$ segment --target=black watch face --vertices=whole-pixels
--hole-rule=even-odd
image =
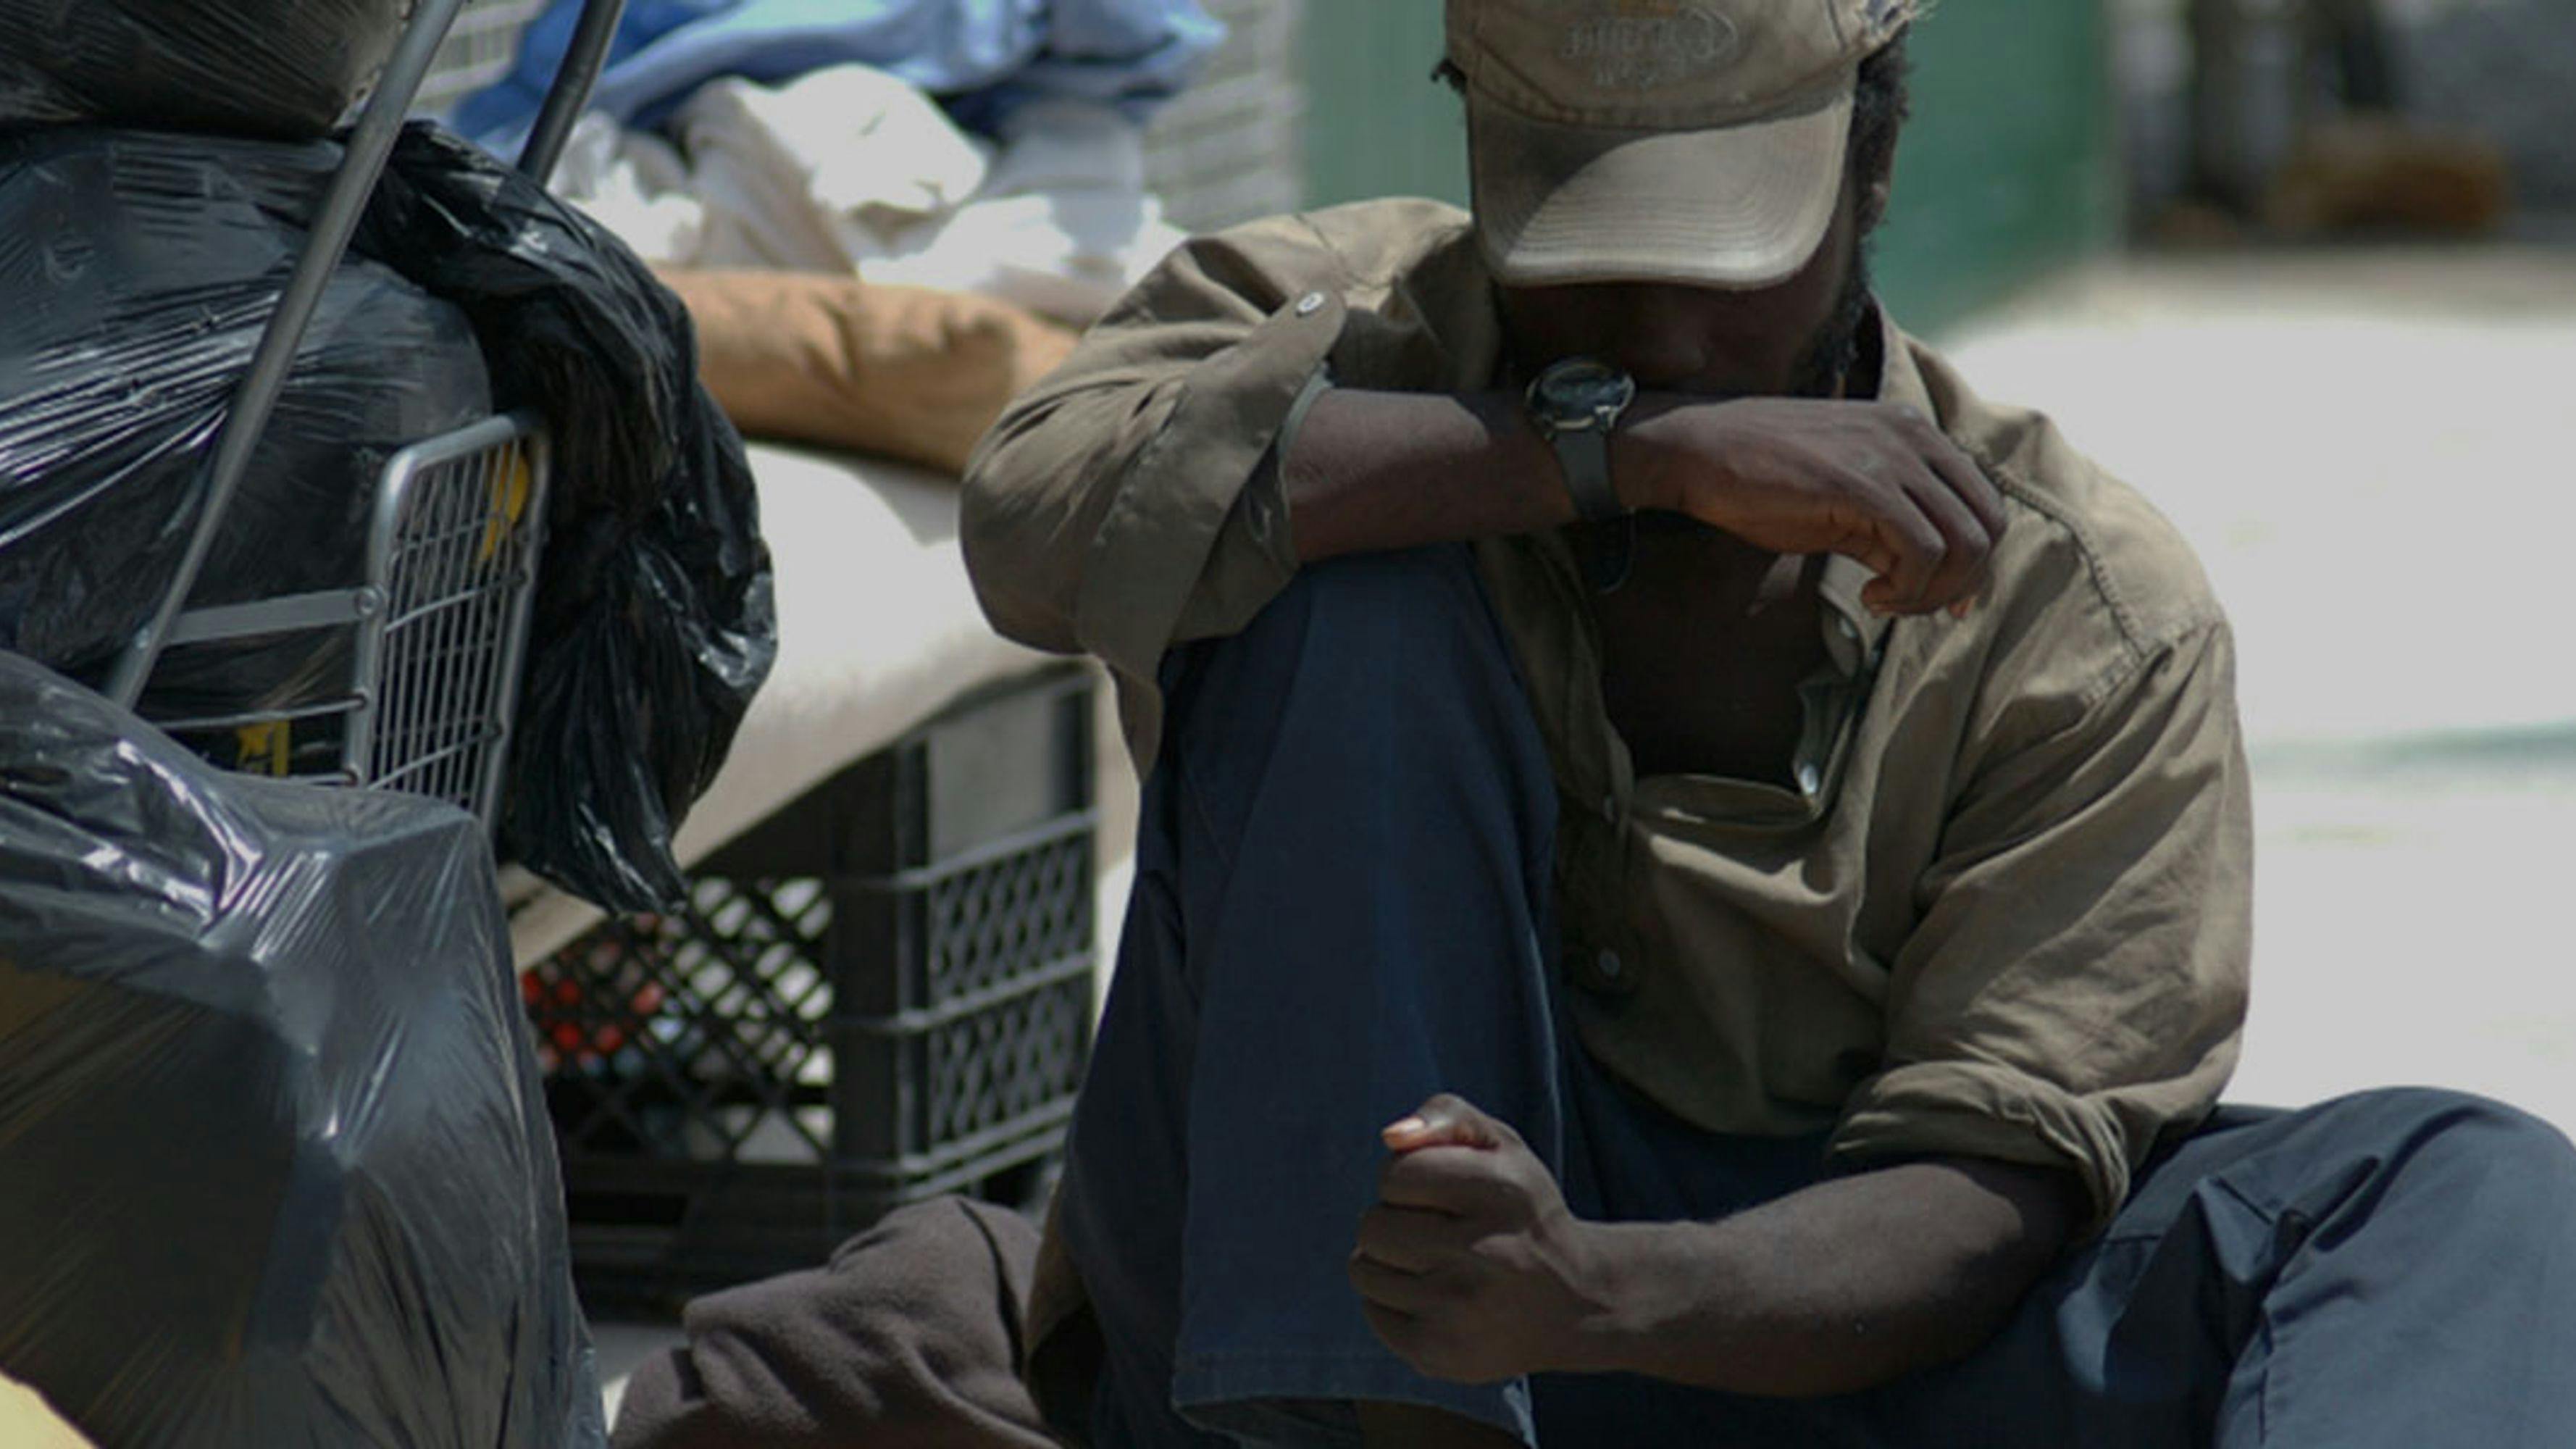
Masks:
[[[1547,370],[1539,380],[1539,395],[1552,415],[1589,417],[1604,410],[1622,410],[1634,396],[1634,384],[1624,372],[1594,359],[1580,358],[1560,362]]]

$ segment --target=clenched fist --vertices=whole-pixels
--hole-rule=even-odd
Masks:
[[[1607,1329],[1612,1315],[1595,1227],[1573,1217],[1552,1174],[1511,1127],[1444,1093],[1383,1131],[1391,1156],[1381,1173],[1378,1203],[1363,1215],[1347,1270],[1373,1330],[1399,1357],[1430,1377],[1469,1383],[1494,1382],[1530,1372],[1586,1368],[1583,1342]]]

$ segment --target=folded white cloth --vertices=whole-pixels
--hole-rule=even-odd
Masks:
[[[1016,110],[999,147],[963,132],[924,93],[884,71],[848,64],[814,72],[778,88],[727,79],[703,86],[673,115],[671,140],[621,128],[601,114],[582,119],[556,175],[555,190],[609,226],[649,261],[669,265],[857,272],[866,279],[993,295],[1076,325],[1087,325],[1181,240],[1145,189],[1142,129],[1108,105],[1065,99],[1036,100]]]
[[[690,191],[689,165],[669,142],[654,133],[626,130],[603,111],[583,115],[570,133],[549,187],[555,194],[593,216],[649,263],[672,264],[699,251],[705,228],[705,207]]]
[[[1086,326],[1183,239],[1145,188],[1142,131],[1119,112],[1095,103],[1057,99],[1030,102],[1014,113],[984,186],[962,208],[902,234],[883,258],[860,269],[870,279],[994,295],[1058,319]]]

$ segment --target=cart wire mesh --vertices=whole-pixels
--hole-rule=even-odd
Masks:
[[[148,692],[141,706],[148,719],[222,767],[321,784],[388,788],[441,798],[490,823],[495,821],[536,578],[550,465],[545,436],[531,416],[492,418],[402,451],[376,476],[373,512],[363,546],[366,573],[359,586],[195,609],[178,616],[170,635],[175,657],[194,647],[311,633],[345,636],[346,679],[327,679],[321,698],[299,684],[285,699],[214,714],[159,711]]]
[[[361,680],[374,680],[352,722],[348,757],[360,784],[446,799],[489,821],[497,802],[539,553],[547,472],[544,436],[523,420],[502,418],[408,449],[387,465],[370,570],[384,592],[384,617],[360,644]]]

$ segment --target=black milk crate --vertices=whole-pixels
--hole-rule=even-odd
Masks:
[[[1091,683],[1081,671],[1057,670],[970,698],[886,750],[844,771],[697,867],[686,910],[612,921],[522,974],[564,1165],[576,1274],[589,1300],[658,1306],[692,1292],[824,1262],[835,1245],[896,1205],[951,1191],[1034,1207],[1051,1178],[1091,1040],[1095,965]]]

